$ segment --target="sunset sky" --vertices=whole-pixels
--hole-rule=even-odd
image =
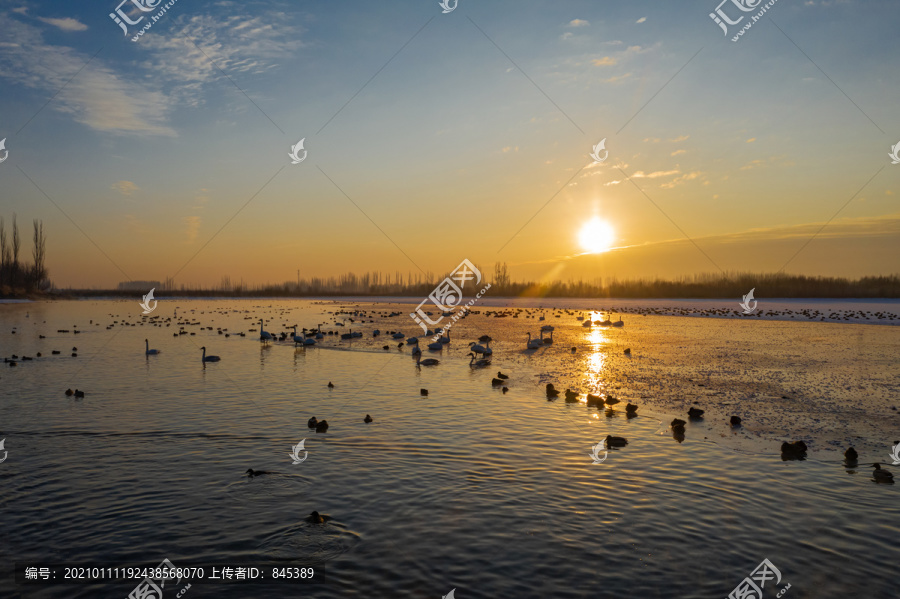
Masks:
[[[178,0],[136,43],[130,40],[150,16],[124,33],[109,16],[120,2],[0,2],[0,134],[10,155],[0,166],[0,216],[20,218],[24,255],[30,259],[31,218],[44,220],[51,280],[59,287],[114,287],[119,281],[176,277],[176,283],[218,283],[223,274],[252,284],[355,271],[446,272],[465,258],[484,266],[506,261],[515,280],[679,275],[724,270],[854,276],[900,272],[900,164],[891,165],[891,146],[900,143],[899,2],[886,0],[779,1],[735,43],[730,40],[749,15],[726,36],[710,17],[719,0],[548,3],[460,0],[456,9],[443,15],[438,1],[327,2]],[[613,233],[612,250],[585,256],[578,232],[592,218],[602,219]],[[308,157],[295,166],[287,153],[303,137]],[[589,152],[605,137],[608,160],[594,165]],[[743,14],[730,1],[721,8],[734,19]],[[129,0],[121,9],[135,20],[140,13]]]

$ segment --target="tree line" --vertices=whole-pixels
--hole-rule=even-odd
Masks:
[[[22,242],[16,217],[13,213],[10,234],[7,233],[7,227],[4,217],[0,216],[0,296],[10,296],[39,291],[48,291],[51,287],[46,266],[46,238],[44,234],[42,221],[33,219],[33,230],[32,263],[24,262],[20,257]]]
[[[612,298],[685,298],[706,299],[739,298],[755,287],[757,297],[780,298],[900,298],[900,275],[873,276],[854,279],[774,273],[705,273],[669,279],[645,278],[618,279],[614,277],[598,278],[592,281],[578,280],[548,282],[512,281],[506,263],[496,263],[491,273],[477,265],[483,276],[482,286],[489,281],[492,286],[487,296],[502,297]],[[385,273],[371,272],[360,275],[349,273],[337,276],[304,278],[277,284],[246,285],[233,282],[230,277],[223,277],[220,285],[209,286],[184,284],[178,286],[169,278],[159,291],[171,296],[221,296],[315,297],[320,296],[400,296],[427,297],[439,282],[451,274]],[[133,295],[134,292],[116,292],[108,290],[79,290],[80,294],[107,295]]]

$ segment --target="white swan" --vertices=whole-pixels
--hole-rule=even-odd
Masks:
[[[433,343],[429,343],[427,346],[429,350],[437,351],[441,351],[443,348],[443,344],[440,342],[435,342]]]
[[[475,342],[470,342],[469,346],[472,352],[476,354],[484,354],[487,348]]]
[[[448,328],[446,335],[447,336],[444,336],[440,337],[439,342],[445,344],[450,343],[450,331]]]
[[[490,365],[491,363],[490,359],[480,359],[476,361],[476,355],[473,353],[469,353],[471,358],[469,363],[470,367],[484,367]]]
[[[159,351],[161,350],[154,349],[150,349],[149,346],[149,342],[146,338],[145,340],[145,354],[148,355],[157,355],[162,352]]]
[[[220,357],[216,355],[212,355],[208,356],[206,354],[206,346],[200,348],[203,350],[202,362],[216,362],[220,361]]]
[[[297,334],[297,325],[295,325],[291,328],[293,328],[293,333],[292,338],[295,344],[295,346],[304,342],[304,340],[303,336]]]
[[[526,343],[527,349],[536,349],[543,346],[543,339],[532,339],[530,331],[528,334],[528,339]]]
[[[272,340],[273,336],[268,332],[266,332],[263,328],[264,321],[261,318],[260,323],[260,340],[264,342]]]

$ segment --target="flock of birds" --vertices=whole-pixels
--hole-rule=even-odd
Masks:
[[[264,318],[259,320],[259,329],[250,328],[248,332],[257,333],[264,346],[272,342],[292,344],[296,347],[313,347],[328,337],[345,341],[363,338],[363,333],[351,327],[375,322],[374,318],[404,317],[402,312],[354,309],[333,311],[334,327],[348,327],[346,334],[337,329],[323,331],[321,322],[315,327],[298,329],[298,325],[285,325],[285,330],[278,334],[266,331]],[[202,325],[192,317],[178,320],[177,308],[173,317],[146,316],[137,322],[115,320],[105,327],[149,325],[159,327],[175,325],[180,328],[173,336],[196,335],[184,327]],[[493,355],[492,336],[483,335],[468,344],[469,368],[483,368],[490,366]],[[417,367],[431,367],[441,364],[437,358],[423,358],[417,337],[407,337],[400,331],[386,331],[385,335],[397,342],[397,350],[409,345]],[[572,316],[584,327],[624,327],[621,315],[615,322],[608,317],[601,320],[575,310],[558,310],[554,317]],[[645,308],[632,311],[644,315],[728,315],[729,310],[710,309],[702,310],[683,308],[673,309]],[[532,318],[543,322],[547,318],[542,310],[517,308],[483,311],[487,318]],[[524,351],[537,349],[553,344],[554,325],[543,324],[537,337],[527,332]],[[424,345],[428,351],[440,352],[451,344],[451,330],[444,332],[436,329],[425,332],[432,341]],[[805,460],[807,447],[803,440],[781,445],[781,455],[784,460]],[[610,410],[621,401],[610,394],[603,396],[585,393],[586,405]],[[549,402],[564,394],[566,402],[581,402],[582,392],[567,389],[562,393],[551,383],[547,383],[545,390]],[[882,312],[873,313],[858,311],[839,318],[869,318],[894,320],[899,317],[895,314]],[[673,436],[679,443],[684,440],[687,422],[676,417],[670,424]],[[875,482],[893,482],[893,475],[878,463],[873,463]],[[504,394],[508,392],[508,376],[499,371],[491,380],[492,387],[501,387]],[[318,433],[328,432],[328,421],[310,417],[308,427]],[[207,346],[201,346],[201,361],[204,365],[221,361],[221,356],[207,354]],[[851,446],[844,454],[846,465],[858,465],[858,453]],[[825,320],[824,314],[817,310],[800,310],[795,313],[807,318]],[[628,443],[626,438],[609,436],[606,440],[607,447],[623,447]],[[32,361],[34,357],[12,355],[3,361],[13,368],[21,361]],[[690,420],[702,420],[704,410],[691,406],[687,415]],[[631,418],[637,415],[638,406],[629,402],[625,407],[626,417]],[[162,352],[149,346],[149,339],[145,339],[145,356],[159,356]],[[85,397],[85,391],[68,389],[64,394],[80,399]],[[733,429],[743,425],[740,417],[731,415],[729,423]],[[251,478],[269,472],[249,469],[246,474]],[[232,335],[227,328],[218,327],[217,333],[227,338]],[[766,315],[795,315],[789,310],[778,313],[765,311]],[[377,327],[370,332],[373,339],[383,335]],[[370,414],[365,414],[364,423],[374,422]],[[428,396],[428,389],[421,389],[421,396]],[[72,325],[74,334],[81,333],[76,325]],[[473,310],[462,317],[483,312]],[[77,357],[77,347],[73,347],[71,355]],[[237,312],[241,310],[223,310],[218,313]],[[58,333],[70,333],[69,329],[59,329]],[[833,312],[827,319],[839,319]],[[623,353],[630,355],[632,349],[626,348]],[[239,332],[234,335],[245,337],[247,333]],[[54,356],[62,353],[58,350],[52,350]],[[392,345],[384,345],[382,349],[389,350]],[[253,320],[254,316],[246,316],[244,320]],[[213,330],[211,325],[200,329]],[[572,346],[571,350],[574,354],[578,349]],[[335,388],[330,381],[327,387]],[[90,325],[99,326],[91,320]]]

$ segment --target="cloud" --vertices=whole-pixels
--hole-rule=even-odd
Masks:
[[[671,142],[676,143],[687,140],[691,136],[687,135],[683,135],[669,140]]]
[[[186,235],[188,243],[193,243],[197,239],[201,223],[201,216],[186,216],[182,219],[186,227]]]
[[[594,59],[591,61],[594,66],[612,66],[618,63],[615,58],[608,56],[598,59]]]
[[[84,24],[75,19],[67,17],[65,18],[48,18],[38,17],[39,20],[43,22],[54,26],[64,31],[84,31],[88,29],[87,25]]]
[[[756,139],[755,137],[753,138],[749,138],[751,139],[746,140],[746,143],[751,143],[757,140]]]
[[[662,188],[670,189],[680,184],[691,180],[696,179],[701,176],[701,172],[693,172],[687,173],[667,183],[661,185]]]
[[[24,15],[27,13],[28,7],[26,6],[21,6],[23,7],[19,7],[12,9],[12,13],[13,12]]]
[[[172,136],[176,133],[165,122],[169,103],[165,95],[141,82],[135,82],[129,78],[121,78],[99,58],[93,58],[69,47],[45,44],[41,31],[34,27],[11,18],[0,15],[0,28],[8,39],[13,41],[0,64],[0,76],[26,88],[37,90],[39,95],[58,94],[49,108],[68,115],[75,121],[97,130],[136,133],[147,133]],[[84,68],[89,61],[91,68]]]
[[[589,21],[581,19],[576,18],[569,22],[568,25],[570,27],[579,27],[588,26],[590,25]]]
[[[632,76],[630,72],[622,75],[610,77],[609,79],[600,80],[605,83],[618,83]]]
[[[671,153],[670,156],[674,156],[673,157],[687,152],[683,149],[679,149]]]
[[[176,132],[169,124],[170,115],[178,107],[197,107],[206,103],[210,87],[219,85],[226,76],[262,74],[276,68],[279,61],[305,45],[299,38],[302,28],[277,26],[290,21],[291,16],[274,10],[253,16],[235,15],[218,20],[209,15],[194,15],[177,21],[202,50],[178,34],[144,36],[139,44],[131,45],[135,52],[146,57],[122,73],[110,66],[102,54],[93,57],[70,47],[46,43],[40,28],[16,19],[12,13],[0,14],[0,29],[4,36],[3,58],[0,62],[0,78],[37,92],[33,95],[45,97],[58,93],[47,109],[69,115],[72,120],[98,131],[144,135],[176,136]],[[80,23],[72,19],[43,19],[65,30],[78,30]]]
[[[740,170],[750,170],[764,165],[766,161],[757,159],[752,161],[746,165],[740,167]]]
[[[604,186],[608,186],[617,185],[621,183],[623,181],[619,180],[613,180],[604,184]]]
[[[136,184],[130,181],[122,180],[112,185],[111,188],[118,191],[125,196],[129,196],[136,191],[140,189]]]
[[[646,22],[647,18],[646,17],[642,17],[635,22],[638,24]]]
[[[564,32],[560,37],[560,39],[564,41],[572,38],[575,35],[571,32]]]
[[[642,171],[638,171],[631,175],[631,178],[656,178],[674,175],[679,174],[681,170],[675,169],[676,170],[664,171],[657,171],[647,174]]]

